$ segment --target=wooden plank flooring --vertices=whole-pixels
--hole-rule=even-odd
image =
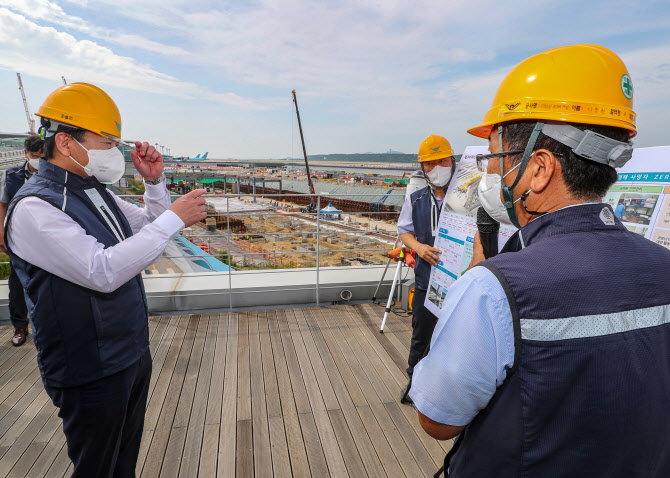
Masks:
[[[408,477],[431,476],[439,467],[452,442],[437,442],[426,435],[419,425],[414,407],[398,404],[399,391],[406,381],[405,370],[411,332],[410,317],[390,314],[384,335],[377,333],[384,309],[372,304],[301,309],[288,309],[173,317],[150,318],[150,344],[153,366],[143,437],[136,471],[138,477],[309,477]],[[0,477],[62,477],[71,475],[72,467],[62,431],[62,423],[41,384],[31,335],[26,346],[17,348],[10,346],[11,327],[0,327]]]

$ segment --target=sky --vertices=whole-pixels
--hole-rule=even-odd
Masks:
[[[191,0],[0,0],[0,87],[2,101],[0,132],[26,132],[27,123],[15,73],[20,71],[32,114],[65,75],[68,82],[90,82],[104,89],[116,102],[122,114],[124,139],[162,144],[177,156],[194,156],[208,151],[211,158],[278,158],[302,156],[291,91],[296,88],[308,154],[384,152],[390,149],[414,154],[425,137],[435,133],[447,137],[458,154],[467,146],[485,143],[467,134],[465,129],[477,125],[490,105],[499,83],[518,62],[545,49],[577,43],[596,43],[614,50],[626,63],[635,87],[635,110],[638,116],[637,147],[670,145],[666,126],[670,110],[670,1],[577,1],[377,0],[259,0],[255,1]]]

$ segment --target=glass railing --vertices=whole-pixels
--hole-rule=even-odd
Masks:
[[[313,196],[314,206],[310,207],[310,196],[296,193],[276,194],[241,193],[204,195],[208,214],[205,220],[181,231],[168,246],[160,259],[144,271],[145,281],[162,278],[187,276],[192,283],[195,278],[202,278],[218,290],[227,287],[231,296],[234,290],[254,278],[277,281],[278,286],[299,276],[313,288],[313,300],[317,305],[321,303],[322,280],[324,271],[328,271],[329,282],[342,270],[352,271],[347,277],[367,275],[377,281],[388,264],[387,253],[397,245],[396,222],[404,196],[404,190],[391,191],[381,188],[369,188],[372,192],[368,194],[319,194]],[[119,195],[126,200],[141,206],[143,198],[138,195]],[[227,304],[233,308],[232,296]],[[173,201],[181,196],[172,194]],[[262,272],[273,272],[269,276]]]

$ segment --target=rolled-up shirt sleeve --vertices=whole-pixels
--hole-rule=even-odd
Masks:
[[[437,422],[454,426],[464,426],[470,423],[480,410],[485,408],[499,386],[503,383],[508,369],[512,367],[514,359],[514,337],[511,311],[505,294],[499,282],[489,270],[483,267],[474,267],[454,283],[448,292],[439,319],[432,335],[430,353],[415,366],[410,395],[420,413]]]
[[[406,197],[401,210],[400,214],[398,218],[397,227],[397,231],[398,235],[409,232],[414,234],[414,229],[412,217],[412,205],[410,197]]]
[[[112,292],[159,259],[171,238],[185,226],[183,222],[173,211],[165,210],[152,221],[143,226],[132,236],[111,247],[106,247],[94,237],[90,235],[66,213],[37,197],[26,197],[17,204],[11,218],[8,240],[13,252],[26,261],[68,281],[101,292]],[[150,216],[146,215],[141,208],[128,203],[122,207],[125,213],[129,206],[140,212],[134,217],[137,226],[142,215],[142,222],[148,221]]]

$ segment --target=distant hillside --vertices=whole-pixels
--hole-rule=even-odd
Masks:
[[[417,162],[417,154],[408,154],[393,152],[390,153],[349,154],[338,154],[316,155],[308,155],[308,160],[329,161],[346,161],[366,163],[388,162],[401,163]]]

